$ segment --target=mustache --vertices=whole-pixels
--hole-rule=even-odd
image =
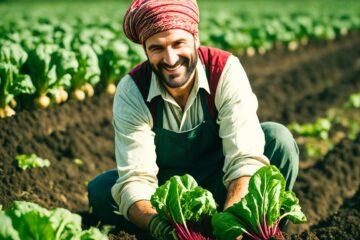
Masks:
[[[189,62],[188,59],[181,57],[180,57],[178,61],[173,65],[172,66],[165,63],[166,62],[161,62],[159,65],[160,68],[173,68],[178,67],[178,66]]]

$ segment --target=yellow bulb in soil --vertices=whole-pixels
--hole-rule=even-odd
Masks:
[[[36,107],[43,109],[46,109],[50,104],[51,100],[48,96],[44,95],[39,96],[41,97],[35,98],[34,102]]]
[[[53,96],[54,99],[57,104],[59,104],[63,101],[61,101],[61,97],[59,89],[58,89],[54,91]]]
[[[60,88],[59,90],[61,101],[62,102],[66,102],[68,99],[68,92],[63,89],[64,88]]]
[[[15,115],[16,112],[9,106],[8,105],[3,108],[0,108],[0,118],[4,118],[9,117]]]
[[[83,85],[82,89],[86,95],[88,97],[92,97],[94,94],[94,89],[92,85],[88,83],[84,84],[86,85]]]
[[[112,83],[109,83],[106,88],[105,91],[106,93],[112,96],[114,96],[116,91],[116,85]]]
[[[72,97],[77,100],[79,101],[83,101],[86,97],[86,96],[85,92],[79,89],[75,89],[72,93]]]
[[[13,99],[9,102],[11,103],[9,104],[11,108],[15,108],[17,105],[17,103],[15,99]]]

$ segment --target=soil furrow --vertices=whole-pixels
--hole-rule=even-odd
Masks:
[[[294,240],[340,240],[338,239],[356,240],[360,239],[360,187],[356,194],[352,198],[348,199],[340,209],[334,214],[321,221],[317,224],[311,227],[309,231],[306,231],[301,234],[296,234],[292,235],[289,239]]]
[[[285,107],[293,105],[307,96],[316,95],[322,92],[326,89],[334,86],[340,82],[348,80],[349,76],[359,71],[360,65],[358,62],[360,58],[360,44],[359,47],[355,49],[349,49],[341,51],[337,55],[327,56],[322,59],[307,63],[299,66],[298,69],[292,70],[282,75],[275,75],[267,79],[268,84],[258,87],[252,87],[259,100],[259,111],[258,111],[260,119],[264,121],[270,120],[275,121],[283,121],[282,115]]]
[[[360,35],[360,32],[353,32],[346,36],[340,37],[334,41],[318,40],[312,40],[305,46],[300,45],[298,49],[294,51],[289,51],[286,47],[276,48],[264,55],[257,55],[252,57],[244,56],[238,56],[247,72],[249,79],[253,79],[256,85],[266,84],[266,81],[261,81],[261,79],[265,79],[269,76],[276,75],[280,75],[287,72],[292,69],[295,69],[302,65],[312,61],[317,61],[327,56],[335,55],[343,49],[352,49],[357,48]]]
[[[308,218],[308,222],[306,224],[296,225],[291,225],[289,229],[292,232],[300,232],[319,222],[322,219],[337,211],[345,199],[352,196],[359,187],[360,185],[360,134],[354,142],[349,139],[344,139],[320,161],[317,162],[313,167],[299,172],[298,178],[294,187],[294,190],[300,199],[300,203],[304,211]]]

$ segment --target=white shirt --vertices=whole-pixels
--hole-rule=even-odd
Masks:
[[[152,130],[153,124],[152,116],[138,88],[130,76],[126,75],[118,84],[113,106],[113,124],[115,132],[115,150],[117,166],[119,177],[116,183],[112,188],[112,194],[119,207],[119,214],[124,215],[128,219],[127,213],[130,206],[138,200],[148,200],[158,187],[156,157],[154,140],[155,134]],[[258,106],[258,101],[251,89],[249,81],[242,66],[236,57],[230,56],[225,65],[217,86],[215,98],[215,104],[218,114],[216,122],[219,126],[219,135],[222,140],[225,159],[223,168],[224,174],[223,182],[226,188],[232,180],[244,176],[250,176],[263,166],[268,165],[269,161],[264,154],[265,138],[256,113]],[[198,92],[201,87],[211,94],[205,71],[199,58],[196,68],[195,81],[184,110],[180,107],[159,81],[154,73],[152,74],[149,92],[146,102],[159,95],[164,99],[163,128],[176,132],[182,132],[192,129],[201,123],[204,117],[200,97]]]

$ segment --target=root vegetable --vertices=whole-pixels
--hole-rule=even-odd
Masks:
[[[82,89],[86,95],[88,97],[92,97],[94,94],[94,89],[92,85],[88,83],[86,83],[82,88]]]
[[[298,42],[294,41],[291,41],[288,45],[288,50],[293,51],[295,51],[298,47],[299,46]]]
[[[266,49],[264,47],[260,47],[258,50],[258,51],[260,55],[264,55],[266,53]]]
[[[9,104],[11,108],[15,108],[17,105],[17,103],[15,99],[13,99],[9,102],[11,103]]]
[[[79,101],[83,101],[86,97],[86,95],[84,91],[79,89],[75,89],[72,93],[72,97],[75,99]]]
[[[252,47],[250,47],[246,49],[246,52],[247,56],[251,57],[255,56],[256,52],[254,48]]]
[[[50,104],[51,101],[49,97],[45,95],[41,95],[41,96],[35,99],[34,102],[36,107],[43,109],[47,108]]]
[[[67,91],[66,91],[62,88],[59,89],[59,90],[61,101],[62,102],[66,102],[68,98],[68,94]]]
[[[3,108],[0,108],[0,118],[4,118],[9,117],[15,115],[16,112],[9,106],[8,105]]]
[[[114,96],[116,91],[116,85],[112,83],[109,83],[106,88],[105,91],[106,93],[112,96]]]
[[[62,102],[61,99],[60,91],[58,90],[55,91],[53,97],[54,95],[54,99],[57,104],[60,104]]]

